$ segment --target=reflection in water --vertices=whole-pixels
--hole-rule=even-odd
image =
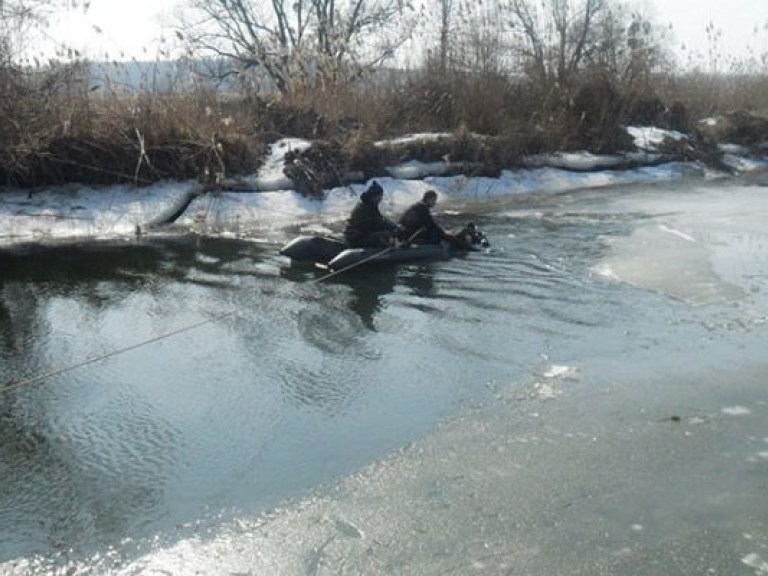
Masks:
[[[378,269],[364,271],[359,274],[349,274],[342,280],[336,280],[350,286],[352,297],[349,302],[349,309],[359,317],[365,327],[372,331],[376,331],[375,321],[377,314],[381,312],[384,306],[384,297],[393,291],[397,278],[397,271],[395,267],[386,266]]]
[[[404,285],[408,286],[414,296],[425,298],[436,296],[436,291],[434,281],[434,277],[432,273],[429,269],[422,267],[417,267],[413,269],[404,269],[400,277]]]
[[[37,385],[0,391],[0,467],[2,471],[0,561],[49,549],[61,552],[117,540],[151,516],[159,513],[168,465],[164,458],[174,436],[153,407],[120,391],[120,378],[113,376],[107,381],[89,379],[87,370],[55,377]],[[66,245],[0,252],[0,385],[4,386],[82,361],[79,350],[91,335],[103,329],[101,322],[139,291],[152,292],[167,265],[179,257],[183,269],[191,266],[195,250],[178,250],[165,243],[149,244]],[[161,444],[166,444],[159,455],[155,448]]]
[[[19,556],[32,556],[45,550],[82,552],[91,547],[120,540],[151,519],[167,515],[169,481],[179,464],[177,450],[183,446],[179,431],[145,384],[158,381],[159,367],[144,367],[134,352],[90,368],[66,372],[30,386],[0,390],[0,563]],[[133,244],[69,245],[0,252],[0,387],[66,367],[102,352],[110,352],[164,330],[143,325],[152,315],[168,313],[166,290],[179,284],[200,285],[199,276],[221,273],[254,253],[252,245],[217,241],[191,242],[187,239]],[[127,368],[114,370],[124,362]]]
[[[58,294],[63,287],[80,291],[83,286],[106,281],[146,283],[156,281],[160,274],[179,280],[194,281],[194,274],[208,272],[215,273],[232,265],[244,258],[252,258],[265,249],[257,245],[235,241],[197,237],[169,237],[122,243],[111,242],[28,247],[12,250],[0,250],[0,269],[5,283],[20,281],[28,284],[53,287]]]
[[[604,212],[591,202],[580,212],[575,197],[565,211],[549,204],[533,211],[489,209],[483,225],[493,242],[495,251],[434,263],[362,269],[320,281],[326,271],[283,267],[275,249],[242,242],[192,238],[112,249],[41,252],[3,268],[0,292],[0,382],[37,374],[91,355],[119,349],[190,324],[201,327],[34,385],[0,395],[0,573],[11,574],[190,572],[209,561],[221,572],[260,572],[254,565],[227,566],[229,555],[240,549],[253,561],[252,518],[271,533],[257,544],[292,549],[261,514],[364,467],[433,431],[459,411],[485,401],[514,417],[503,420],[513,438],[492,451],[493,477],[508,487],[521,459],[498,458],[524,439],[537,454],[541,430],[556,430],[565,451],[577,443],[598,451],[607,441],[572,435],[560,408],[582,397],[584,404],[572,405],[574,422],[588,421],[596,394],[624,405],[621,382],[634,394],[636,373],[661,375],[691,367],[763,362],[767,284],[754,273],[766,261],[760,233],[738,249],[744,260],[708,242],[716,256],[714,270],[746,289],[738,306],[689,307],[678,301],[593,275],[594,267],[615,254],[610,238],[627,238],[648,223],[637,204]],[[387,480],[366,513],[379,518],[384,499],[423,525],[433,524],[435,506],[418,507],[424,494],[421,455],[405,470],[419,486],[415,502]],[[283,516],[292,541],[306,544],[311,527],[339,525],[356,538],[370,527],[353,528],[357,507],[345,518],[321,503],[317,515],[300,505]],[[463,498],[484,517],[468,527],[465,514],[455,518],[462,527],[485,529],[503,491],[489,490],[488,507],[476,508],[476,486],[489,476],[468,475],[461,461],[442,493]],[[564,384],[548,421],[524,391],[552,380],[559,366],[580,371],[584,381]],[[334,568],[318,553],[353,541],[322,538],[296,560],[296,573]],[[234,516],[238,532],[217,554],[206,556],[204,542]],[[597,420],[606,437],[625,438],[626,423],[608,415]],[[715,386],[703,404],[719,406],[727,387]],[[437,529],[440,546],[468,541]],[[626,511],[639,517],[647,513],[645,500]],[[648,413],[636,428],[647,430],[658,415]],[[576,506],[580,527],[591,508]],[[364,549],[368,559],[378,563],[380,551]],[[436,434],[462,430],[452,422]],[[353,572],[367,573],[353,562],[345,565]],[[132,570],[139,555],[147,569]],[[513,529],[509,516],[492,515]],[[601,190],[601,207],[612,198]],[[484,421],[471,429],[486,434]],[[553,513],[563,512],[555,497]],[[409,561],[410,547],[398,560]]]
[[[12,353],[16,352],[16,344],[14,336],[14,329],[12,317],[9,309],[6,303],[6,295],[2,279],[0,279],[0,350]],[[6,354],[0,352],[0,357],[5,358]]]
[[[305,351],[294,351],[296,344],[289,346],[281,354],[282,371],[280,375],[283,392],[291,403],[331,417],[345,413],[352,402],[366,392],[366,384],[369,379],[364,376],[369,364],[380,359],[380,352],[370,342],[370,335],[377,332],[376,317],[385,307],[385,296],[393,291],[397,280],[397,273],[395,267],[363,268],[343,274],[329,275],[326,270],[293,265],[281,270],[281,276],[296,283],[295,288],[309,294],[302,301],[302,305],[295,313],[295,326],[303,345],[309,346],[318,357],[318,362],[308,362],[309,352]]]
[[[383,309],[385,296],[394,290],[398,276],[398,268],[389,264],[378,267],[369,266],[351,270],[341,274],[330,273],[328,270],[295,263],[280,269],[280,273],[283,278],[299,283],[310,283],[315,282],[320,286],[330,286],[342,289],[346,288],[351,296],[346,303],[346,308],[356,314],[366,328],[372,331],[376,331],[375,320],[377,314]]]

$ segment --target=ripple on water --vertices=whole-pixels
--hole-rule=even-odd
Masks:
[[[18,372],[28,356],[44,367],[70,357],[109,351],[185,325],[237,311],[236,315],[81,371],[30,392],[12,407],[0,397],[0,552],[5,559],[28,555],[11,573],[65,572],[48,568],[71,549],[101,553],[74,567],[74,571],[100,573],[113,549],[124,555],[132,538],[144,546],[139,563],[117,566],[123,573],[209,571],[324,571],[324,553],[340,542],[374,538],[372,528],[351,515],[299,505],[292,513],[301,521],[281,532],[269,525],[262,534],[226,537],[213,549],[205,545],[223,524],[218,515],[227,507],[260,511],[276,502],[357,467],[415,439],[466,399],[484,398],[476,389],[490,390],[522,407],[551,407],[552,426],[576,399],[575,364],[591,374],[579,388],[587,394],[595,381],[633,380],[633,375],[662,374],[668,365],[678,371],[701,362],[701,347],[687,344],[701,336],[701,319],[714,322],[708,332],[741,346],[741,332],[763,328],[766,313],[757,295],[742,313],[752,324],[728,324],[734,312],[721,305],[714,316],[652,292],[638,291],[594,274],[592,267],[614,256],[608,239],[625,235],[632,249],[631,227],[648,223],[626,210],[613,221],[601,213],[579,212],[549,207],[545,218],[487,216],[495,249],[449,260],[356,273],[318,283],[310,272],[297,278],[277,272],[276,260],[231,243],[209,252],[201,243],[135,264],[128,258],[116,273],[109,257],[98,266],[82,258],[91,275],[73,274],[60,282],[18,281],[21,290],[4,286],[3,298],[16,303],[15,333],[0,333],[0,344]],[[456,510],[456,530],[447,536],[444,525],[424,522],[381,542],[396,542],[405,532],[406,544],[424,541],[423,526],[432,526],[436,542],[472,543],[472,528],[494,528],[500,488],[509,488],[509,512],[516,515],[529,501],[514,489],[525,470],[525,461],[498,456],[515,444],[537,445],[531,457],[539,461],[548,438],[544,427],[513,420],[508,439],[479,418],[465,432],[444,436],[430,461],[421,444],[403,468],[374,481],[387,489],[372,496],[369,516],[384,528],[415,517],[382,517],[380,503],[404,501],[398,485],[410,476],[416,483],[412,504],[429,506],[427,521],[437,508]],[[654,245],[678,246],[694,261],[705,253],[689,249],[692,240],[659,227],[636,255],[635,263],[659,257]],[[425,494],[423,471],[434,471],[459,452],[463,457],[435,475]],[[720,397],[711,401],[730,418],[747,413]],[[334,541],[325,549],[326,535],[310,542],[312,528],[327,524]],[[533,507],[519,519],[523,532],[542,516]],[[667,353],[651,356],[637,350],[651,340]],[[308,541],[307,554],[291,554],[286,544]],[[767,452],[763,443],[749,454],[762,467]],[[486,459],[468,440],[476,435],[477,447],[499,448]],[[540,503],[569,487],[555,482]],[[610,208],[610,195],[601,191],[596,209]],[[592,444],[593,435],[576,429],[574,439]],[[753,267],[746,259],[744,269],[729,269],[737,280]],[[477,496],[488,495],[487,514],[477,504]],[[489,481],[493,490],[476,490],[479,481]],[[446,551],[429,549],[430,563]],[[495,527],[517,529],[515,524],[499,520]],[[165,534],[170,542],[155,543],[153,534]],[[595,421],[609,427],[615,419],[610,416]],[[765,284],[758,278],[748,279],[759,291]],[[410,560],[411,547],[394,561]],[[34,557],[40,550],[47,556],[38,566]],[[241,552],[247,561],[226,563]],[[619,384],[610,397],[621,402]],[[620,523],[625,531],[635,515]],[[415,382],[412,366],[424,377]],[[530,483],[535,489],[548,473]],[[560,195],[548,203],[569,202]],[[722,267],[732,260],[724,253]]]
[[[337,355],[348,356],[352,355],[365,357],[373,353],[367,346],[363,338],[365,331],[361,325],[366,321],[356,317],[347,310],[332,307],[328,309],[316,307],[309,307],[298,312],[296,319],[298,333],[307,344],[316,349],[331,355]]]
[[[540,256],[518,250],[503,252],[484,260],[480,254],[474,259],[470,258],[453,261],[440,270],[438,296],[447,295],[464,299],[469,305],[466,309],[476,312],[480,310],[511,313],[535,318],[540,325],[543,319],[549,325],[549,330],[556,328],[559,323],[564,327],[600,326],[611,321],[611,308],[620,304],[616,290],[604,283],[594,282],[587,269],[571,269],[567,263],[560,261],[548,262]]]
[[[359,370],[347,363],[339,362],[335,363],[326,363],[315,370],[301,364],[288,365],[282,373],[283,391],[289,401],[296,405],[312,409],[328,416],[334,416],[344,413],[349,405],[357,398],[365,393],[365,387],[361,381]]]

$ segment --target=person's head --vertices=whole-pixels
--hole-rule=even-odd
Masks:
[[[380,203],[383,197],[384,190],[378,182],[374,180],[368,188],[361,194],[360,199],[364,202],[376,204]]]
[[[459,235],[472,245],[480,245],[484,247],[488,247],[491,245],[483,232],[478,229],[474,223],[470,222],[462,229]]]
[[[433,190],[427,190],[423,195],[422,200],[427,206],[432,207],[436,205],[437,199],[437,193]]]

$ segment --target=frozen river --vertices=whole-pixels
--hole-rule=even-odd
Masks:
[[[276,251],[297,229],[278,226],[254,239],[235,233],[55,247],[0,253],[0,574],[333,574],[698,575],[767,575],[768,563],[768,188],[723,182],[613,186],[554,194],[521,194],[464,200],[439,217],[448,225],[474,220],[493,242],[489,251],[423,265],[364,271],[320,282],[323,272],[290,266]]]

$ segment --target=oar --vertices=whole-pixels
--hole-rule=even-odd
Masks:
[[[377,258],[395,249],[397,246],[389,246],[370,256],[338,270],[333,271],[326,275],[314,280],[314,282],[319,282],[347,271]],[[421,227],[409,237],[403,244],[407,245],[415,239],[417,235],[421,233],[425,227]]]

